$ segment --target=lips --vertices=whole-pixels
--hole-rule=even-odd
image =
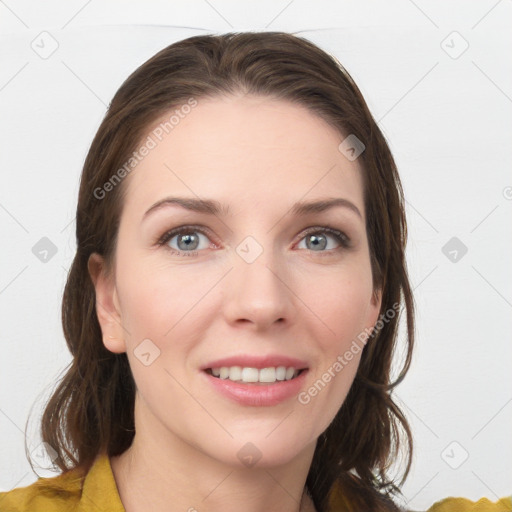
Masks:
[[[308,370],[304,369],[295,377],[289,380],[279,381],[272,383],[265,383],[257,382],[253,383],[235,382],[229,379],[222,379],[214,376],[205,369],[201,372],[206,384],[224,397],[243,406],[260,407],[266,407],[275,406],[297,396],[301,389],[304,389]]]
[[[274,406],[297,395],[304,385],[305,380],[309,367],[306,361],[288,356],[275,354],[263,356],[241,355],[227,357],[211,361],[201,367],[206,382],[222,395],[233,401],[246,406]],[[287,370],[283,379],[283,369]]]

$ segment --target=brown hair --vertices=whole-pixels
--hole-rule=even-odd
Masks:
[[[410,470],[412,455],[412,436],[406,419],[392,397],[393,388],[402,381],[410,366],[414,341],[414,305],[406,268],[405,249],[407,234],[403,194],[395,163],[385,139],[352,78],[339,62],[306,39],[282,32],[246,32],[191,37],[164,48],[130,75],[116,93],[90,147],[82,172],[76,218],[77,251],[70,270],[63,296],[62,315],[64,334],[73,358],[69,368],[46,405],[41,424],[42,439],[56,451],[55,465],[64,471],[75,467],[87,472],[98,454],[118,455],[129,447],[135,434],[134,421],[135,385],[126,354],[112,353],[105,348],[96,313],[94,286],[88,272],[88,258],[95,251],[112,264],[124,194],[123,181],[102,197],[97,193],[127,161],[152,123],[171,109],[189,100],[238,93],[262,95],[294,102],[309,109],[344,135],[353,134],[367,146],[359,157],[363,171],[366,223],[374,288],[382,291],[381,315],[405,303],[407,331],[407,353],[396,381],[391,382],[391,364],[396,348],[400,312],[385,321],[370,337],[362,354],[357,374],[344,403],[332,422],[318,440],[306,484],[318,512],[328,511],[328,498],[337,488],[354,510],[397,511],[391,496],[401,492],[388,474],[406,439],[406,465],[399,485],[403,484]]]

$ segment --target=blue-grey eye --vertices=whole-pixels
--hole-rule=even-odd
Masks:
[[[210,243],[206,243],[205,247],[200,247],[201,237],[208,239],[204,234],[196,230],[181,230],[169,233],[165,242],[172,249],[180,251],[187,252],[197,250],[204,248],[208,248],[209,244]],[[176,239],[177,243],[177,247],[171,245],[171,242]]]
[[[304,240],[306,244],[305,248],[314,252],[320,252],[326,250],[331,250],[339,248],[339,246],[345,247],[347,241],[345,236],[340,232],[333,232],[320,230],[316,230],[318,231],[308,233],[302,240]],[[329,239],[336,240],[338,245],[328,247],[329,243],[328,242]]]

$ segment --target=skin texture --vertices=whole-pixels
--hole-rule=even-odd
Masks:
[[[221,357],[243,354],[257,355],[282,354],[307,361],[309,369],[303,391],[311,387],[348,349],[360,333],[375,326],[380,308],[380,292],[374,294],[364,213],[362,170],[357,161],[350,162],[337,148],[344,137],[306,108],[281,100],[245,95],[198,99],[198,104],[137,166],[123,182],[127,188],[116,249],[114,275],[107,276],[101,256],[91,255],[89,268],[97,293],[97,311],[106,347],[113,352],[126,352],[137,387],[135,410],[136,433],[132,446],[111,464],[126,512],[159,511],[299,511],[306,478],[318,436],[327,428],[344,401],[356,373],[361,353],[357,354],[305,405],[293,397],[273,407],[243,406],[216,392],[198,368]],[[143,219],[144,213],[155,203],[168,195],[217,200],[229,206],[230,216],[193,213],[174,205],[159,209]],[[296,201],[311,201],[335,197],[345,198],[358,207],[361,217],[344,206],[298,218],[288,213]],[[169,229],[192,224],[206,227],[210,234],[195,232],[200,245],[183,256],[183,234],[174,236],[162,247],[156,242]],[[235,250],[246,237],[251,235],[264,251],[249,265]],[[160,355],[146,367],[133,352],[145,338],[160,350]],[[237,456],[238,452],[248,441],[258,448],[262,458],[252,467],[245,466]],[[352,247],[344,248],[338,240],[321,229],[327,225],[348,235]],[[326,238],[320,248],[308,243],[312,233]]]

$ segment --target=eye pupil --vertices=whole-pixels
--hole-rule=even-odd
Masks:
[[[311,241],[313,243],[313,247],[324,249],[325,249],[326,245],[326,237],[324,236],[320,236],[320,237],[314,234],[310,235],[307,240]],[[322,239],[324,240],[322,242],[321,238]]]
[[[197,247],[198,237],[191,234],[186,234],[179,237],[178,236],[178,240],[184,241],[185,245],[186,246],[181,246],[180,241],[177,245],[181,248],[179,249],[186,248],[184,249],[190,248],[194,243],[195,241],[195,246],[191,248],[193,248],[194,249]]]

